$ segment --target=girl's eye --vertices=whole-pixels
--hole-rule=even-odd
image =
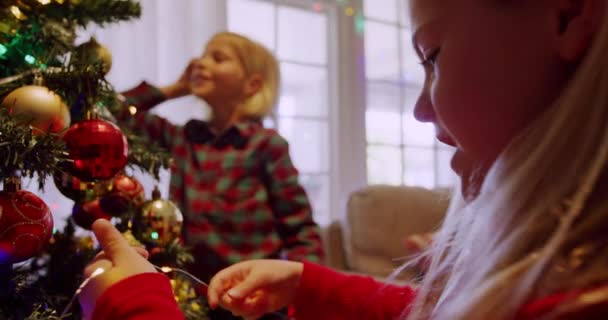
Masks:
[[[225,60],[223,56],[224,55],[218,54],[214,54],[213,57],[216,62],[223,62],[221,61]]]
[[[440,48],[436,48],[438,49],[433,50],[421,63],[423,66],[428,67],[434,67],[435,65],[440,52]]]

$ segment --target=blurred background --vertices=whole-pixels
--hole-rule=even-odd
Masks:
[[[164,85],[175,81],[189,61],[202,53],[206,41],[216,32],[226,30],[244,34],[272,49],[281,62],[282,80],[281,96],[274,116],[266,120],[266,124],[277,128],[290,143],[292,157],[313,205],[315,221],[324,226],[343,217],[349,193],[368,185],[379,184],[420,186],[432,189],[451,186],[455,180],[449,166],[452,149],[436,141],[433,125],[417,123],[412,112],[424,80],[423,70],[411,45],[407,8],[404,0],[329,0],[323,1],[301,0],[142,0],[142,18],[134,22],[117,24],[103,29],[89,28],[80,35],[82,43],[92,36],[112,51],[113,65],[108,78],[118,91],[129,89],[144,80],[157,85]],[[205,118],[208,113],[203,102],[191,96],[160,105],[153,111],[180,125],[191,118]],[[51,181],[42,197],[56,215],[69,217],[74,202],[59,193]],[[167,197],[169,174],[165,170],[159,183],[150,177],[134,172],[149,195],[156,184]],[[36,183],[31,182],[25,188],[36,190]],[[62,228],[63,219],[56,219],[56,227]]]

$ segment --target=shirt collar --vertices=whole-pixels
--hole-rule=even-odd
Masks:
[[[245,147],[249,138],[257,128],[262,126],[261,122],[256,120],[243,120],[236,123],[232,126],[218,135],[214,134],[209,127],[208,122],[196,119],[192,119],[186,123],[185,128],[184,126],[186,138],[189,142],[203,144],[211,144],[219,148],[223,148],[231,145],[238,149],[241,149]]]

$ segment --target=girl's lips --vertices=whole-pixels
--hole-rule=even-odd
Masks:
[[[199,85],[204,83],[205,82],[210,80],[210,77],[206,76],[202,74],[193,74],[190,78],[190,83],[195,85]]]
[[[211,80],[211,75],[203,71],[198,71],[200,72],[192,72],[190,79],[192,81],[199,80],[197,81]]]
[[[460,172],[462,167],[461,162],[462,152],[458,148],[454,153],[451,160],[450,165],[453,171],[459,176],[461,176],[461,172]]]
[[[439,141],[450,146],[455,147],[456,147],[456,143],[454,141],[449,135],[442,133],[437,133],[437,136],[436,136]]]

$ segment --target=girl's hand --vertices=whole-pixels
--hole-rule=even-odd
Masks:
[[[208,301],[211,308],[215,308],[219,305],[230,311],[235,315],[244,317],[246,319],[256,319],[267,313],[276,311],[292,303],[295,297],[297,288],[303,271],[303,263],[278,260],[253,260],[235,264],[221,271],[212,278],[208,291]]]
[[[102,294],[107,289],[119,281],[138,274],[152,272],[156,272],[155,267],[146,260],[148,254],[144,249],[131,247],[121,233],[108,221],[104,219],[99,219],[92,226],[93,231],[103,250],[85,270],[84,273],[85,277],[89,277],[98,269],[103,269],[103,273],[93,278],[83,289],[79,296],[79,301],[82,307],[85,318],[89,320],[93,313],[97,300]]]

